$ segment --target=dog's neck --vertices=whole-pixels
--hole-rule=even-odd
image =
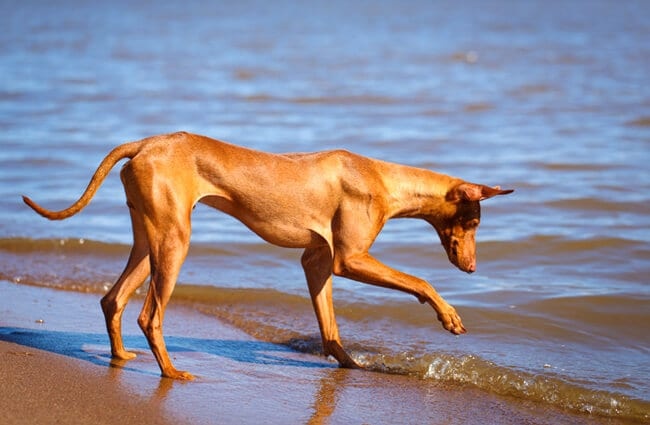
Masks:
[[[390,218],[426,218],[446,213],[449,202],[445,198],[450,189],[464,181],[454,177],[424,169],[394,164],[390,164],[386,171],[392,175],[384,181],[388,192]]]

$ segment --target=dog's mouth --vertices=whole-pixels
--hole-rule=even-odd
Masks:
[[[451,259],[450,257],[451,262],[460,270],[469,274],[473,274],[476,270],[476,265],[475,261],[460,262],[458,259]]]
[[[459,256],[457,248],[452,246],[448,256],[451,263],[455,265],[458,269],[469,274],[475,273],[476,269],[476,261],[474,257],[468,257]]]

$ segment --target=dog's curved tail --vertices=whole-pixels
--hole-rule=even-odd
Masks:
[[[83,208],[87,206],[109,173],[116,163],[125,158],[133,158],[139,151],[141,146],[141,142],[126,143],[115,148],[104,158],[96,170],[89,183],[85,191],[77,201],[66,209],[58,211],[52,211],[42,207],[34,202],[28,196],[23,196],[23,201],[36,212],[42,216],[51,220],[62,220],[70,217],[80,212]]]

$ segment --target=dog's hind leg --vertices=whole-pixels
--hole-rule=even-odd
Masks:
[[[312,301],[319,325],[322,338],[324,356],[331,355],[339,362],[341,367],[350,368],[359,368],[359,366],[343,349],[334,312],[332,296],[332,257],[329,245],[306,249],[301,259]]]
[[[150,270],[149,253],[149,247],[141,217],[135,211],[130,209],[133,233],[133,246],[126,267],[115,284],[101,300],[101,305],[105,319],[111,347],[112,356],[117,359],[128,360],[136,357],[135,353],[126,351],[123,344],[121,326],[123,312],[130,298],[137,288],[141,286],[149,274]]]
[[[163,336],[163,325],[165,309],[171,297],[179,273],[188,251],[190,239],[190,210],[173,218],[171,214],[164,214],[160,217],[147,217],[146,227],[150,247],[151,281],[138,322],[160,367],[162,376],[177,379],[184,379],[189,380],[194,378],[190,373],[178,370],[173,366],[167,350]],[[173,211],[173,205],[167,204],[168,209]]]

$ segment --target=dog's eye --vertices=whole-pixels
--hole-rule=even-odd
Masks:
[[[479,220],[475,219],[468,222],[467,221],[466,228],[470,229],[474,229],[478,227],[479,223]]]

